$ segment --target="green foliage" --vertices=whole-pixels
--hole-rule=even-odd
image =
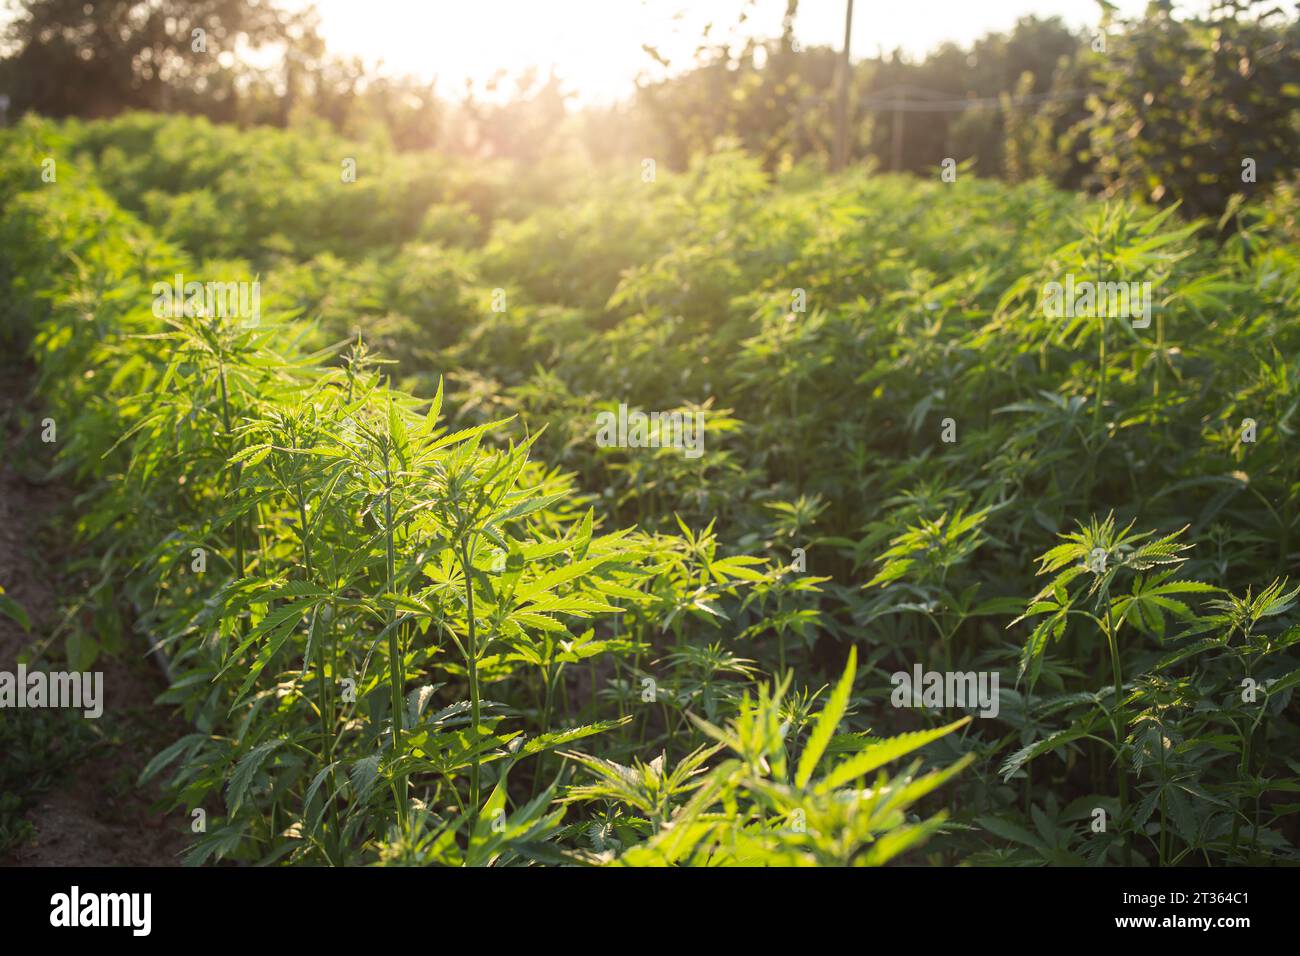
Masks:
[[[1011,864],[1259,864],[1295,861],[1298,648],[1293,603],[1300,503],[1292,435],[1300,385],[1300,238],[1293,187],[1240,204],[1216,242],[1177,210],[1062,194],[1042,183],[764,172],[761,158],[722,150],[645,184],[616,169],[561,187],[563,165],[526,171],[504,196],[495,169],[412,199],[409,220],[377,202],[374,229],[338,246],[358,212],[349,206],[333,239],[279,205],[275,244],[240,212],[215,241],[156,211],[183,208],[205,189],[237,209],[275,203],[286,178],[320,160],[305,133],[298,164],[268,156],[300,134],[250,137],[246,164],[269,172],[249,187],[196,163],[182,189],[112,173],[140,161],[131,137],[221,136],[189,120],[126,119],[82,126],[29,122],[0,139],[0,237],[8,319],[37,362],[43,399],[59,422],[59,469],[79,487],[77,537],[102,563],[91,596],[168,653],[176,678],[162,697],[195,725],[145,770],[167,779],[172,809],[207,808],[209,824],[192,861],[421,864],[862,864],[893,860]],[[150,288],[176,272],[264,282],[260,325],[152,315]],[[948,707],[888,708],[890,675],[922,669],[999,674],[999,713],[956,729]],[[705,414],[705,454],[598,446],[594,416],[618,406]],[[1046,314],[1042,289],[1065,276],[1151,283],[1151,328],[1085,309],[1070,317]],[[64,155],[57,185],[40,182],[40,158]],[[923,763],[879,771],[924,745]]]
[[[0,585],[0,614],[18,623],[24,631],[30,631],[31,627],[29,616],[21,604],[5,595],[4,588]]]
[[[206,810],[207,828],[188,853],[187,862],[505,864],[587,860],[573,822],[564,826],[571,773],[553,752],[592,738],[613,755],[687,747],[704,760],[691,718],[723,719],[740,707],[754,668],[705,634],[766,630],[762,605],[782,583],[768,558],[723,552],[712,527],[673,533],[605,529],[609,518],[587,503],[571,475],[544,468],[532,456],[540,434],[512,438],[510,416],[456,425],[447,420],[442,383],[423,399],[394,388],[362,338],[323,344],[318,327],[295,321],[296,308],[251,323],[201,312],[158,315],[152,306],[154,277],[197,273],[187,251],[159,240],[112,202],[74,162],[65,162],[56,189],[45,189],[22,172],[55,132],[31,123],[5,141],[6,211],[3,236],[14,256],[13,288],[23,308],[51,414],[61,423],[60,466],[85,487],[76,530],[84,546],[104,556],[97,593],[118,593],[128,604],[137,631],[168,656],[174,680],[160,700],[178,707],[196,731],[164,747],[140,777],[166,779],[169,811]],[[608,691],[637,680],[653,665],[666,687],[661,707]],[[883,838],[904,822],[893,801],[872,812],[870,836]],[[200,266],[251,281],[240,262]],[[823,839],[841,840],[849,819],[827,822]]]
[[[906,811],[923,796],[946,783],[974,758],[973,753],[947,768],[918,776],[919,760],[893,780],[878,772],[869,787],[847,786],[866,779],[869,774],[968,723],[970,717],[943,727],[882,740],[856,736],[836,749],[850,755],[839,761],[825,760],[836,729],[844,717],[856,670],[856,656],[850,652],[848,665],[824,710],[808,719],[814,725],[801,750],[793,774],[790,747],[793,727],[781,719],[788,680],[777,687],[759,686],[757,697],[744,696],[733,723],[725,730],[697,718],[700,727],[719,744],[693,752],[668,771],[662,754],[649,764],[628,766],[580,754],[569,755],[597,779],[593,784],[571,788],[568,800],[605,801],[605,815],[593,833],[602,859],[627,865],[880,866],[925,840],[942,826],[946,813],[910,823]],[[725,747],[733,755],[706,773],[704,762]],[[625,836],[648,835],[624,850]],[[815,780],[812,775],[824,762],[826,772]]]
[[[1099,178],[1113,189],[1131,189],[1159,202],[1179,201],[1194,215],[1221,216],[1233,195],[1253,195],[1260,187],[1294,174],[1300,89],[1300,22],[1276,5],[1257,1],[1218,4],[1204,16],[1175,15],[1173,0],[1152,0],[1142,18],[1123,25],[1103,54],[1093,58],[1097,89],[1090,105],[1088,157],[1095,162]]]
[[[58,785],[63,777],[74,769],[92,753],[95,741],[80,716],[66,711],[33,710],[15,711],[6,708],[0,711],[0,751],[5,755],[0,764],[0,858],[19,848],[37,835],[24,815],[41,796]]]

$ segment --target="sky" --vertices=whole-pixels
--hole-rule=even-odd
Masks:
[[[361,57],[370,64],[382,59],[388,71],[436,79],[443,94],[458,92],[468,77],[480,84],[502,67],[513,73],[525,67],[554,68],[580,102],[610,102],[631,94],[638,74],[653,67],[641,44],[652,43],[670,60],[686,65],[707,23],[715,23],[713,37],[725,36],[736,24],[745,0],[315,0],[325,41],[333,52]],[[1058,15],[1072,26],[1094,25],[1100,19],[1096,0],[856,0],[851,52],[859,57],[899,48],[916,57],[947,40],[965,44],[990,31],[1009,29],[1019,17],[1033,14],[1043,18]],[[795,24],[795,38],[807,45],[842,45],[845,0],[802,0]],[[756,0],[744,29],[758,36],[779,36],[785,0]],[[1147,0],[1113,0],[1125,16],[1143,11]]]

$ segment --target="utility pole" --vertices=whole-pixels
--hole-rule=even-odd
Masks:
[[[906,106],[906,88],[900,87],[896,90],[893,108],[891,171],[897,172],[901,171],[903,146],[904,118]]]
[[[835,137],[832,167],[835,170],[843,169],[847,162],[848,146],[848,94],[851,74],[850,55],[850,45],[854,0],[846,0],[846,14],[844,40],[839,75]]]

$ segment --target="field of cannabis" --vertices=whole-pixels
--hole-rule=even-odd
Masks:
[[[89,583],[43,663],[86,672],[106,657],[160,652],[170,677],[159,703],[179,714],[187,732],[158,739],[140,781],[165,787],[157,813],[189,838],[188,863],[362,865],[1267,865],[1299,862],[1300,729],[1297,725],[1300,462],[1294,443],[1300,392],[1300,195],[1284,183],[1212,221],[1142,204],[978,178],[765,169],[742,150],[718,150],[681,173],[407,155],[306,130],[238,129],[187,117],[129,114],[102,122],[26,120],[0,135],[0,338],[32,361],[37,413],[28,430],[51,428],[56,475],[77,493],[52,516]],[[1122,318],[1076,291],[1114,283],[1132,314]]]

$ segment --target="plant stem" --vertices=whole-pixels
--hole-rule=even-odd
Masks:
[[[313,608],[308,637],[309,646],[315,644],[317,676],[317,703],[320,719],[320,758],[323,765],[328,765],[332,756],[332,734],[334,723],[326,675],[326,641],[317,635],[319,606]],[[295,481],[295,495],[299,513],[300,533],[306,577],[309,582],[315,578],[305,501],[301,480]],[[338,809],[331,795],[335,828],[334,838],[339,841],[338,848],[341,849],[341,832],[338,826]],[[330,793],[334,792],[334,775],[330,773]],[[327,861],[330,857],[327,843],[326,848]]]
[[[1115,699],[1113,714],[1113,720],[1116,750],[1121,816],[1127,817],[1128,797],[1127,768],[1123,744],[1122,698],[1123,686],[1121,667],[1117,647],[1117,642],[1110,616],[1108,611],[1104,621],[1105,633],[1110,651]],[[1126,841],[1124,851],[1126,864],[1130,857],[1130,849]]]
[[[1107,373],[1106,329],[1104,317],[1099,322],[1099,340],[1098,351],[1099,373],[1097,395],[1097,401],[1095,411],[1095,427],[1100,431],[1102,424],[1102,419]]]
[[[224,361],[218,359],[218,365],[223,426],[225,434],[231,446],[228,451],[233,454],[233,434],[229,406],[227,381]],[[243,534],[243,517],[237,514],[235,518],[236,556],[236,568],[237,578],[241,579],[246,576]],[[238,506],[238,490],[242,474],[242,462],[236,463],[233,470],[231,496]],[[222,643],[221,658],[224,665],[227,651],[226,643]],[[243,632],[243,617],[238,621],[238,632],[241,639]]]
[[[309,642],[315,644],[318,687],[318,706],[321,724],[320,742],[322,762],[328,762],[330,730],[333,725],[328,705],[325,662],[326,660],[324,642],[316,639],[317,612],[314,608],[309,635]],[[295,483],[305,569],[308,581],[312,581],[314,576],[306,510],[301,481]]]
[[[477,819],[479,809],[480,777],[480,765],[477,743],[480,718],[480,703],[478,686],[476,628],[473,598],[472,568],[468,543],[462,539],[460,559],[465,580],[467,616],[467,638],[466,651],[472,726],[474,750],[471,761],[470,799],[471,807],[471,828]]]
[[[390,681],[393,735],[393,750],[395,759],[400,755],[403,724],[404,677],[402,673],[402,656],[396,620],[394,531],[393,527],[391,495],[392,484],[388,445],[385,441],[383,448],[383,457],[385,473],[385,504],[386,574],[388,591],[395,596],[390,599],[387,625],[389,634],[388,640],[390,660]],[[400,778],[398,814],[400,821],[406,819],[407,783],[404,775]]]

